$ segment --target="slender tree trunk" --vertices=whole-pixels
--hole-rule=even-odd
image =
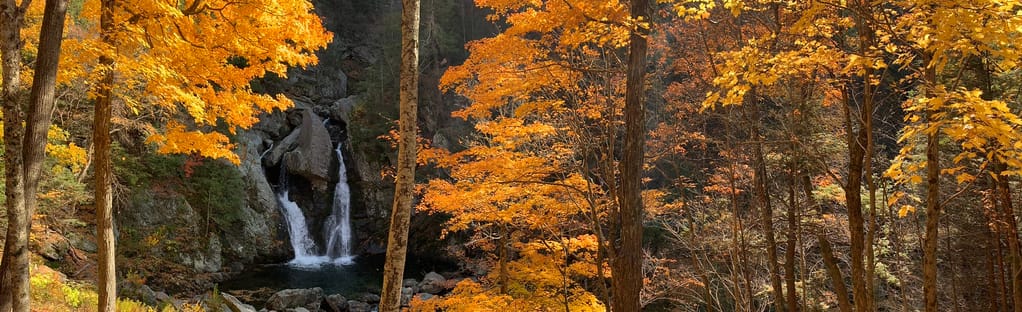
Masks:
[[[833,253],[830,243],[823,234],[818,235],[818,239],[821,249],[821,254],[823,258],[827,272],[832,281],[832,285],[836,294],[839,306],[841,312],[853,312],[852,307],[850,303],[847,289]]]
[[[941,216],[940,197],[940,176],[938,131],[934,131],[927,136],[926,157],[927,188],[925,236],[923,247],[924,258],[923,263],[923,280],[924,284],[925,312],[938,312],[938,306],[937,261],[939,220]],[[935,70],[930,62],[931,58],[927,58],[924,63],[929,65],[924,76],[925,83],[936,84],[936,75]],[[927,119],[928,122],[933,122],[933,115],[931,112]]]
[[[113,230],[112,205],[112,183],[113,179],[111,155],[111,137],[110,133],[111,125],[115,64],[113,55],[105,54],[100,57],[99,62],[105,72],[102,81],[98,86],[94,118],[93,139],[94,143],[95,177],[94,196],[97,226],[98,258],[98,311],[103,312],[116,312],[116,294],[115,239]],[[100,25],[102,33],[102,41],[112,50],[107,53],[112,53],[115,46],[114,35],[114,9],[116,4],[115,0],[102,0]]]
[[[795,259],[795,251],[798,237],[796,230],[799,225],[799,219],[797,205],[796,191],[797,175],[796,162],[792,159],[789,169],[790,173],[789,178],[789,202],[787,214],[788,223],[787,240],[784,265],[787,309],[790,312],[794,312],[799,311],[798,302],[798,298],[796,290]],[[792,158],[796,152],[793,143],[790,150]]]
[[[1020,253],[1020,245],[1018,237],[1018,233],[1013,206],[1009,180],[1009,176],[999,176],[996,182],[996,186],[999,205],[1001,218],[1000,223],[1009,230],[1005,231],[1009,253],[1009,260],[1011,264],[1011,274],[1012,294],[1013,302],[1018,303],[1022,303],[1022,253]],[[998,172],[1006,170],[1007,166],[1003,164],[999,163],[995,167]],[[1014,312],[1022,312],[1022,304],[1014,304]]]
[[[23,182],[22,146],[24,134],[23,122],[24,117],[19,94],[21,90],[20,72],[21,68],[21,50],[23,45],[20,36],[27,0],[20,6],[13,0],[1,0],[0,5],[0,51],[2,62],[2,100],[4,140],[5,190],[5,207],[7,212],[8,224],[0,267],[0,312],[17,311],[29,311],[28,242],[27,224],[30,217],[25,209],[25,196]]]
[[[641,196],[641,182],[644,159],[645,127],[644,91],[645,87],[647,42],[648,29],[637,25],[630,37],[624,114],[625,128],[623,156],[619,166],[621,175],[620,226],[620,248],[616,255],[612,280],[613,304],[613,311],[622,312],[639,311],[641,307],[639,297],[642,286],[642,266],[643,206]],[[631,0],[631,17],[636,20],[649,21],[648,11],[650,4],[648,0]]]
[[[420,0],[402,0],[402,55],[400,91],[399,148],[396,184],[384,271],[384,281],[381,295],[380,312],[398,312],[401,305],[401,292],[407,249],[409,226],[413,199],[416,156],[418,84],[419,34]]]
[[[747,105],[749,109],[749,121],[750,137],[753,141],[754,179],[754,194],[757,205],[761,212],[760,223],[766,242],[769,278],[772,289],[773,304],[776,310],[784,312],[785,306],[782,284],[779,269],[777,251],[777,245],[773,227],[773,212],[766,185],[767,173],[762,143],[763,139],[759,129],[760,117],[759,106],[753,94],[753,99]]]
[[[853,288],[853,297],[857,311],[869,311],[868,306],[865,269],[864,218],[862,210],[861,193],[865,147],[867,136],[866,132],[862,129],[854,130],[850,109],[854,108],[851,92],[846,89],[843,95],[846,104],[844,110],[849,154],[848,175],[846,184],[844,188],[846,205],[848,209],[848,220],[850,233],[851,251],[851,276]]]
[[[26,122],[22,154],[24,185],[23,211],[19,213],[17,226],[11,225],[15,230],[14,244],[16,252],[12,256],[13,261],[12,272],[16,278],[15,285],[20,285],[12,291],[15,297],[13,311],[28,311],[30,302],[28,293],[29,265],[28,239],[31,228],[31,217],[36,209],[37,201],[36,192],[41,174],[42,165],[45,158],[45,150],[54,104],[57,69],[59,60],[67,5],[66,0],[46,0],[32,87],[30,94],[30,106]],[[18,152],[10,149],[11,154]]]

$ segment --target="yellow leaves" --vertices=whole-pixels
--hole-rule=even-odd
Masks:
[[[906,217],[909,213],[913,213],[917,211],[916,207],[909,205],[903,205],[899,208],[898,212],[898,216],[901,217]]]
[[[225,135],[216,132],[210,133],[205,133],[198,131],[188,131],[181,125],[176,123],[172,123],[167,126],[167,134],[153,134],[146,142],[160,145],[158,152],[166,154],[196,154],[210,158],[223,158],[237,165],[241,162],[237,155],[230,151],[234,147]]]

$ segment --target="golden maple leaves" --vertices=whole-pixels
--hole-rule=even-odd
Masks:
[[[68,17],[68,36],[63,47],[59,83],[93,85],[105,69],[96,63],[101,55],[113,56],[116,66],[115,97],[135,114],[153,114],[168,125],[161,130],[151,133],[148,142],[159,144],[161,152],[191,153],[238,162],[238,157],[231,152],[233,145],[227,135],[217,133],[217,129],[234,134],[237,128],[245,129],[255,124],[259,113],[288,107],[293,104],[284,97],[255,93],[249,83],[270,73],[286,78],[288,67],[313,65],[318,61],[314,52],[325,47],[332,37],[323,27],[309,0],[259,0],[249,1],[215,0],[176,1],[158,0],[119,0],[115,9],[115,21],[119,26],[114,37],[115,47],[101,43],[98,29],[99,1],[87,0]],[[35,17],[41,15],[41,5],[30,10],[25,38],[38,37],[38,22]],[[25,52],[33,54],[34,44],[29,40]]]

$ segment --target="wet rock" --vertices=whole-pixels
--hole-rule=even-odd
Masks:
[[[319,311],[321,303],[323,300],[323,290],[319,287],[308,289],[287,289],[279,291],[271,296],[266,303],[266,308],[272,310],[285,311],[285,309],[302,307],[314,311]]]

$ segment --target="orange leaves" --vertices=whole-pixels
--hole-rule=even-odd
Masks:
[[[229,139],[223,134],[214,132],[210,133],[206,133],[199,131],[187,131],[182,125],[175,123],[168,124],[166,134],[154,134],[146,141],[160,145],[159,152],[169,154],[198,154],[205,157],[212,158],[223,158],[228,160],[235,164],[239,164],[240,160],[237,155],[232,152],[233,144],[229,144]]]
[[[61,82],[95,83],[102,69],[95,64],[100,55],[108,55],[115,59],[118,80],[113,93],[137,115],[145,111],[158,112],[157,117],[171,119],[186,116],[192,120],[168,126],[165,133],[152,138],[150,142],[176,145],[160,147],[162,152],[197,152],[203,155],[237,160],[227,149],[231,147],[226,136],[203,133],[216,126],[223,125],[233,134],[237,128],[247,129],[256,122],[258,113],[289,107],[292,103],[282,96],[255,94],[248,83],[269,73],[286,76],[288,67],[313,65],[318,61],[314,52],[326,46],[332,37],[323,27],[309,0],[260,0],[240,2],[227,0],[168,1],[162,0],[131,0],[119,2],[114,20],[122,26],[114,36],[115,48],[101,43],[98,33],[98,1],[86,0],[76,21],[84,21],[73,26],[65,43]],[[195,125],[187,132],[182,125]],[[198,139],[193,144],[180,139]]]

